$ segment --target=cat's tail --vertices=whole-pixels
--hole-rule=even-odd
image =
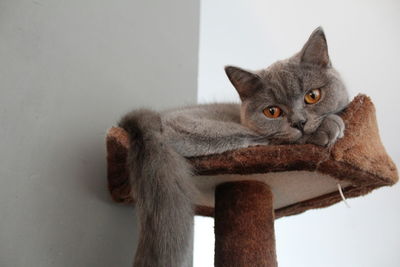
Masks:
[[[130,134],[131,146],[128,158],[128,163],[130,170],[130,178],[134,189],[140,218],[140,232],[139,241],[134,261],[134,267],[192,267],[193,222],[194,214],[192,199],[194,191],[190,183],[191,168],[185,158],[177,153],[162,140],[162,126],[160,117],[157,112],[142,109],[128,114],[121,119],[119,126],[125,129]]]

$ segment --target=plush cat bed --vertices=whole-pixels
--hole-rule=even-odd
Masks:
[[[220,154],[188,158],[195,168],[196,175],[193,179],[202,193],[196,201],[198,215],[213,216],[214,202],[214,190],[216,185],[227,181],[250,180],[262,181],[270,186],[274,195],[275,218],[301,213],[309,209],[329,206],[341,200],[337,184],[342,186],[344,195],[348,198],[363,195],[381,186],[392,185],[399,179],[396,167],[391,159],[387,154],[380,140],[375,114],[375,109],[371,101],[367,96],[360,95],[355,98],[341,115],[346,125],[345,136],[341,139],[330,149],[309,144],[303,145],[283,145],[250,147],[227,152]],[[116,202],[134,203],[128,177],[126,162],[129,138],[126,132],[122,128],[114,127],[108,131],[107,138],[108,186],[113,198]]]
[[[274,243],[273,219],[300,213],[309,209],[327,207],[342,200],[338,187],[339,183],[346,198],[364,195],[379,187],[392,185],[398,181],[396,166],[386,152],[380,140],[373,104],[367,96],[360,95],[355,98],[341,115],[346,126],[345,135],[331,149],[310,144],[302,145],[281,145],[252,147],[230,151],[220,154],[188,158],[195,170],[194,181],[201,193],[195,201],[197,214],[216,217],[216,242],[216,266],[227,266],[242,261],[243,265],[234,266],[273,266],[277,263],[266,265],[265,262],[272,262],[275,254],[273,244],[263,248],[260,244]],[[112,197],[116,202],[134,203],[133,191],[130,185],[126,165],[129,137],[122,128],[113,127],[108,131],[107,138],[108,185]],[[231,241],[232,233],[230,225],[235,225],[236,231],[245,231],[247,237],[237,237],[235,241]],[[247,244],[262,254],[262,256],[235,248],[239,244]],[[254,229],[243,221],[235,220],[236,216],[250,218],[255,218]],[[272,227],[260,234],[258,218],[264,223],[270,223]],[[265,251],[269,251],[271,259],[267,260]],[[256,241],[257,245],[249,244]],[[218,246],[218,242],[224,243]]]

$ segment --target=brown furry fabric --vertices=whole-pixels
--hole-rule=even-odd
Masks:
[[[346,197],[355,197],[366,194],[373,190],[382,186],[392,185],[398,181],[398,175],[396,167],[391,159],[387,154],[380,140],[375,114],[375,110],[371,100],[366,96],[360,95],[355,98],[341,115],[346,125],[345,136],[341,139],[330,149],[309,144],[302,145],[259,146],[225,152],[221,154],[190,158],[189,159],[198,175],[235,174],[248,174],[298,170],[317,171],[333,177],[337,179],[350,181],[351,185],[344,190]],[[113,198],[116,202],[133,203],[132,192],[130,187],[126,165],[127,150],[129,143],[127,134],[123,129],[114,127],[109,130],[107,137],[108,186]],[[339,193],[331,193],[275,210],[275,218],[301,213],[312,208],[319,208],[331,205],[341,200]],[[214,208],[210,207],[198,206],[196,210],[198,215],[213,216]]]
[[[240,181],[238,182],[228,182],[217,186],[215,194],[215,236],[219,238],[215,238],[215,266],[220,267],[228,267],[234,266],[238,267],[259,266],[277,267],[275,247],[273,197],[271,190],[265,183],[254,181]]]

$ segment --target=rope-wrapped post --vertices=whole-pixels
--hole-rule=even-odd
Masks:
[[[261,182],[255,181],[239,181],[237,182],[228,182],[217,186],[215,193],[215,267],[246,267],[250,266],[265,267],[277,267],[275,244],[274,223],[273,196],[269,186]]]

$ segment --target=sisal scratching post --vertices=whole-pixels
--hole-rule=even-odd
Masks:
[[[229,267],[233,266],[240,267],[256,266],[263,267],[277,267],[276,259],[274,227],[273,194],[267,184],[255,181],[239,181],[237,182],[228,182],[217,186],[215,193],[215,263],[215,267]]]
[[[194,201],[197,215],[215,217],[215,266],[220,267],[236,266],[241,267],[253,266],[268,267],[277,266],[275,253],[274,218],[299,214],[308,210],[330,206],[342,200],[338,185],[343,189],[343,193],[346,198],[359,197],[381,187],[395,184],[398,180],[397,169],[381,142],[377,125],[374,106],[369,98],[363,95],[358,95],[341,115],[346,127],[344,137],[338,140],[331,149],[310,144],[300,145],[283,145],[248,147],[218,154],[186,158],[193,166],[196,175],[187,178],[193,180],[200,193]],[[106,138],[107,146],[107,174],[109,191],[115,202],[135,204],[134,190],[131,186],[126,162],[130,143],[129,137],[123,129],[114,127],[109,130]]]

